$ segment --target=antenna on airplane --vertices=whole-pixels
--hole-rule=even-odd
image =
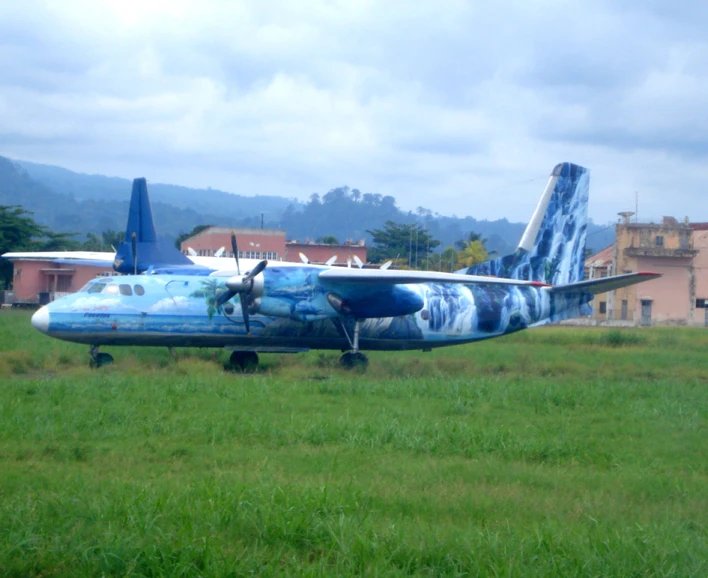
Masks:
[[[381,271],[382,270],[386,270],[392,265],[393,261],[389,260],[380,266]]]
[[[334,255],[328,259],[325,264],[328,266],[332,266],[336,261],[337,259],[337,255]]]
[[[197,252],[192,248],[191,247],[187,247],[187,251],[190,256],[197,256]]]
[[[308,258],[304,253],[300,252],[298,254],[301,260],[304,264],[309,264],[310,262]]]
[[[361,260],[356,254],[355,256],[354,254],[353,259],[356,264],[360,269],[363,268],[364,264]]]
[[[221,257],[224,255],[225,251],[225,247],[223,246],[217,250],[214,254],[214,257]]]
[[[133,232],[131,238],[131,245],[133,256],[133,266],[134,272],[133,270],[134,275],[137,275],[137,238],[135,232]]]

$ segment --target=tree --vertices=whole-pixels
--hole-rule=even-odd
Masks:
[[[457,257],[457,264],[459,268],[465,267],[469,267],[476,264],[485,262],[488,258],[488,254],[484,247],[482,240],[475,240],[467,243],[467,244],[463,250],[458,252]]]
[[[339,245],[339,241],[336,236],[331,235],[327,235],[322,237],[317,238],[315,242],[320,244],[331,245]]]
[[[476,241],[480,241],[484,247],[487,242],[487,238],[482,238],[481,234],[477,233],[473,231],[470,231],[466,238],[457,241],[453,244],[459,251],[465,250],[468,244]]]
[[[411,268],[416,268],[427,259],[429,254],[440,245],[440,241],[433,238],[420,224],[397,224],[389,220],[385,224],[383,229],[366,230],[372,236],[373,246],[367,255],[370,261],[376,263],[390,259],[403,258]]]

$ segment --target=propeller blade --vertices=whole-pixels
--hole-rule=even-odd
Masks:
[[[231,237],[231,245],[234,257],[236,262],[237,274],[240,275],[240,270],[238,254],[238,250],[236,238],[235,233],[232,232]]]
[[[361,260],[357,255],[354,255],[353,257],[354,261],[356,264],[360,269],[363,268],[364,264]]]
[[[134,273],[136,276],[137,274],[137,239],[136,234],[137,233],[133,232],[131,238],[131,245],[133,257]]]
[[[237,293],[232,290],[228,289],[219,294],[214,304],[218,307],[222,306],[233,297]]]
[[[242,313],[247,335],[251,336],[250,335],[250,327],[248,305],[247,300],[247,296],[245,292],[238,293],[239,294],[242,311]]]
[[[265,269],[268,263],[268,260],[262,260],[244,277],[243,282],[248,283]]]

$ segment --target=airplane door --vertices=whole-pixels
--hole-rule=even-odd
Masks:
[[[650,326],[652,318],[652,300],[641,300],[641,326]]]

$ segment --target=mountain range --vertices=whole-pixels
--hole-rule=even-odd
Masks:
[[[154,218],[161,236],[172,239],[198,225],[206,224],[230,227],[260,227],[285,229],[289,239],[307,240],[332,235],[342,241],[363,238],[370,242],[370,230],[381,228],[388,220],[402,224],[421,224],[446,248],[474,231],[485,238],[488,250],[503,254],[513,251],[525,228],[525,223],[512,223],[505,219],[490,221],[469,217],[444,216],[425,209],[418,209],[415,213],[400,210],[394,197],[367,193],[345,186],[334,188],[322,194],[314,193],[306,204],[286,197],[257,195],[245,196],[212,189],[194,189],[171,184],[149,183]],[[99,234],[109,229],[120,231],[124,229],[132,184],[128,179],[79,173],[60,167],[0,157],[0,205],[19,205],[33,213],[36,221],[56,232],[78,233],[76,239],[82,242],[87,233]],[[614,242],[614,226],[599,226],[591,223],[588,232],[588,247],[595,252]]]

